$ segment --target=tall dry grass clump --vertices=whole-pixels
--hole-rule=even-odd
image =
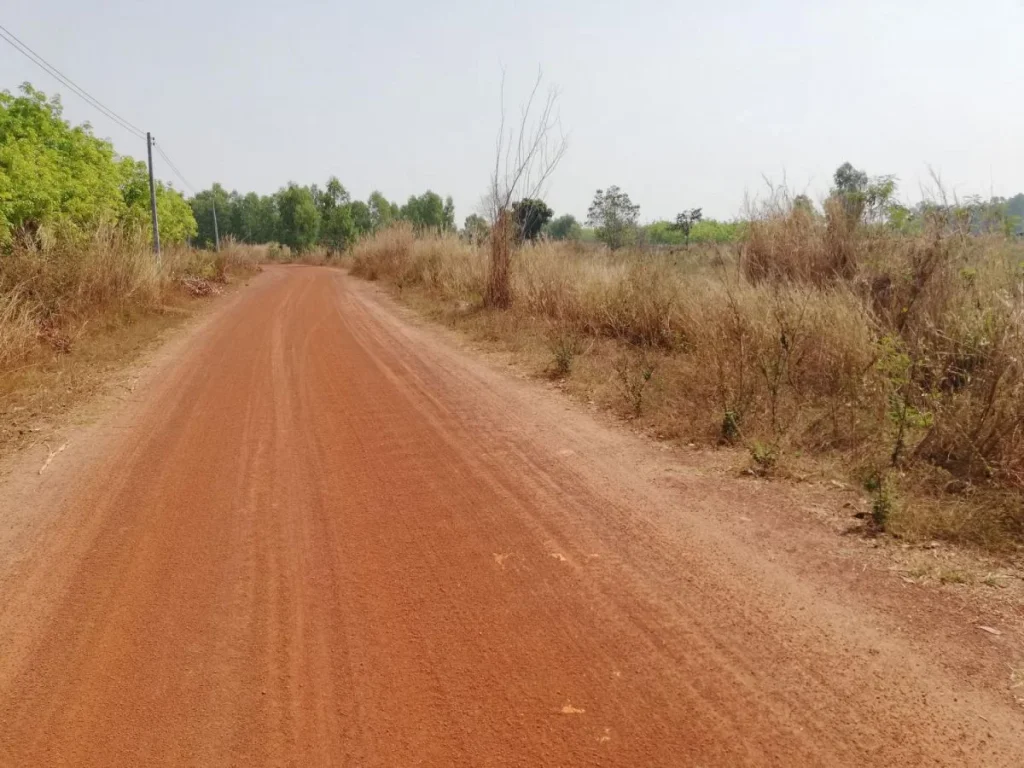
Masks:
[[[481,248],[463,241],[453,233],[429,234],[417,237],[410,223],[402,222],[361,241],[353,248],[351,269],[354,274],[369,280],[381,280],[402,288],[420,286],[425,288],[438,298],[446,300],[466,300],[478,303],[483,301],[487,275],[487,258]]]
[[[87,239],[73,241],[50,237],[45,234],[15,242],[7,252],[0,254],[0,372],[19,364],[41,346],[67,353],[84,325],[97,316],[113,313],[124,317],[160,308],[171,293],[206,283],[225,282],[229,271],[251,271],[257,268],[258,255],[246,247],[228,241],[220,253],[198,251],[181,246],[167,247],[158,263],[144,236],[116,227],[101,227]]]
[[[785,456],[831,456],[871,488],[876,502],[874,525],[910,535],[948,536],[990,543],[1024,535],[1024,243],[969,235],[936,225],[912,235],[838,222],[839,208],[825,216],[782,206],[764,211],[750,223],[749,238],[732,253],[692,250],[684,256],[639,250],[613,252],[548,241],[522,246],[509,261],[512,306],[500,311],[485,309],[490,251],[449,235],[416,235],[404,225],[376,234],[355,247],[354,273],[405,288],[418,287],[444,306],[478,307],[473,323],[494,321],[488,335],[531,332],[551,353],[550,373],[577,382],[581,390],[665,436],[745,446],[759,472],[773,470]],[[915,488],[901,497],[895,488]]]
[[[507,309],[512,306],[511,264],[514,241],[514,223],[510,212],[507,208],[500,211],[492,228],[489,240],[491,255],[490,267],[488,271],[484,301],[486,307],[501,309]]]

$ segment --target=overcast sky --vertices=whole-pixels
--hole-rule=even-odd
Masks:
[[[702,205],[706,215],[729,219],[741,212],[745,193],[760,194],[765,176],[818,198],[827,192],[833,168],[847,160],[873,174],[896,174],[904,197],[916,201],[931,165],[957,194],[1012,195],[1024,189],[1024,0],[806,0],[627,1],[575,0],[364,2],[178,0],[172,4],[136,0],[5,0],[0,23],[108,106],[155,136],[191,183],[270,193],[289,180],[311,184],[336,174],[354,196],[365,198],[375,187],[399,202],[428,188],[454,196],[460,221],[473,210],[486,187],[498,122],[501,73],[506,70],[506,103],[515,110],[539,68],[560,91],[560,119],[570,138],[569,151],[549,186],[547,201],[558,212],[584,216],[595,189],[617,183],[641,206],[641,219],[670,218],[681,209]],[[74,122],[89,121],[123,153],[144,157],[145,146],[71,94],[64,94],[65,115]],[[0,89],[13,89],[26,79],[48,93],[60,90],[54,80],[0,42]],[[171,179],[171,171],[158,163],[158,175]]]

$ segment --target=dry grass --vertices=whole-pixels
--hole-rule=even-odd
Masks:
[[[485,309],[490,251],[448,235],[417,238],[408,227],[390,229],[360,243],[352,256],[353,273],[422,294],[452,322],[523,353],[578,396],[614,410],[661,437],[710,444],[731,443],[746,447],[758,471],[779,471],[817,456],[848,467],[852,479],[885,491],[875,504],[877,526],[906,537],[943,537],[997,548],[1024,538],[1024,247],[1018,243],[933,230],[911,236],[841,226],[826,218],[781,207],[763,212],[751,225],[749,239],[736,249],[692,249],[678,254],[597,251],[566,244],[544,243],[519,249],[511,259],[511,308],[502,311]]]
[[[0,451],[20,442],[36,422],[60,411],[93,390],[101,372],[138,352],[163,329],[180,320],[192,297],[217,293],[230,274],[245,274],[257,270],[261,253],[228,241],[218,254],[179,247],[166,248],[159,264],[144,241],[113,229],[99,231],[85,244],[38,241],[17,244],[10,252],[0,254],[0,413],[4,422],[0,434]]]

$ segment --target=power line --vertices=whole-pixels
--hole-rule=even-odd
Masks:
[[[0,37],[16,50],[70,89],[76,94],[123,128],[141,139],[145,139],[145,132],[105,106],[55,68],[7,29],[0,24]]]
[[[23,55],[63,84],[70,88],[75,93],[123,128],[141,139],[146,139],[146,134],[142,130],[104,105],[50,64],[8,29],[0,25],[0,37]],[[195,194],[195,190],[162,148],[156,144],[154,139],[153,145],[185,187]]]
[[[194,188],[186,179],[180,171],[156,141],[154,140],[153,144],[157,151],[175,174],[181,181],[184,185],[193,195],[197,194]]]

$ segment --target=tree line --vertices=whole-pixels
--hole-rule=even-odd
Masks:
[[[337,177],[331,176],[323,187],[316,185],[303,186],[291,183],[272,194],[228,192],[219,183],[197,194],[189,201],[197,224],[196,245],[209,248],[215,241],[214,211],[219,237],[230,236],[240,242],[255,244],[277,242],[299,252],[320,246],[332,254],[343,251],[364,235],[385,227],[397,221],[407,221],[417,229],[446,231],[455,229],[454,203],[451,197],[444,198],[429,190],[418,196],[410,196],[404,205],[389,201],[380,191],[374,191],[365,202],[353,198]]]
[[[8,248],[16,236],[40,237],[48,234],[71,239],[86,237],[103,225],[120,226],[150,236],[148,176],[145,163],[116,154],[110,143],[94,136],[89,123],[74,127],[64,120],[59,96],[50,98],[26,83],[17,95],[0,91],[0,247]],[[254,244],[278,242],[300,252],[318,246],[332,253],[343,251],[362,236],[402,220],[419,230],[456,231],[454,201],[429,190],[399,205],[375,190],[366,201],[354,199],[336,177],[330,177],[324,186],[289,184],[272,194],[228,192],[218,183],[188,199],[169,185],[157,181],[156,193],[161,241],[168,243],[189,241],[202,248],[215,243],[214,209],[220,236]],[[595,240],[612,247],[732,242],[742,237],[747,223],[741,221],[724,222],[705,218],[700,207],[683,210],[673,219],[639,224],[640,208],[625,191],[614,185],[596,192],[583,224],[570,214],[558,215],[542,200],[528,197],[510,204],[516,239]],[[892,176],[873,177],[845,162],[835,171],[830,198],[848,217],[905,232],[920,231],[926,221],[943,217],[963,231],[1024,236],[1024,194],[1004,198],[925,201],[910,207],[895,201],[896,181]],[[492,223],[477,213],[466,217],[460,235],[478,243],[489,237]],[[791,200],[792,207],[812,215],[824,215],[805,194]]]

